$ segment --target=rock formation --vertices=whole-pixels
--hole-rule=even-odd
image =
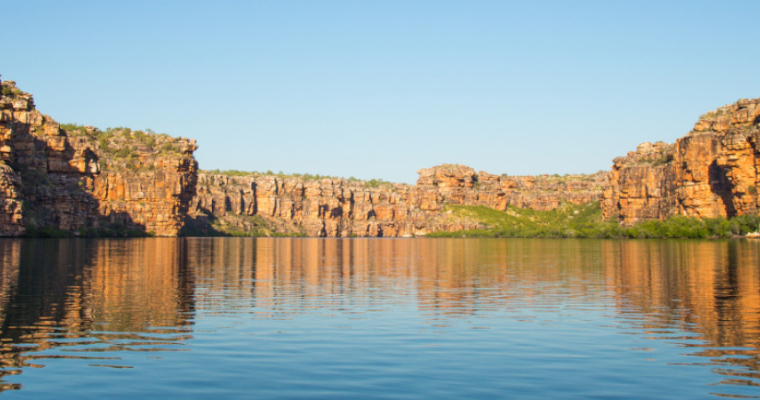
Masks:
[[[222,174],[199,173],[197,192],[190,209],[191,221],[188,225],[194,234],[212,234],[214,229],[243,234],[300,234],[308,236],[345,237],[406,237],[423,235],[429,232],[484,228],[479,222],[456,218],[445,210],[444,204],[467,205],[481,205],[504,211],[508,205],[545,210],[555,209],[563,202],[583,203],[600,200],[602,187],[605,183],[607,174],[566,176],[514,177],[493,175],[460,165],[442,165],[418,171],[420,176],[416,185],[382,183],[374,186],[368,182],[333,178],[313,180],[294,177],[266,175],[231,176]]]
[[[0,236],[15,236],[23,234],[28,228],[83,232],[93,229],[137,230],[163,236],[175,236],[182,226],[188,206],[195,191],[197,163],[191,155],[197,146],[193,140],[131,131],[127,129],[113,129],[104,132],[91,127],[63,126],[36,110],[32,96],[18,89],[13,81],[0,82],[2,90],[0,97],[0,214]]]
[[[632,223],[640,220],[665,218],[676,214],[703,218],[710,217],[731,217],[748,214],[756,214],[758,210],[758,175],[760,171],[760,99],[748,100],[744,99],[703,115],[688,134],[673,145],[644,143],[625,157],[615,158],[609,185],[604,189],[603,213],[606,218],[617,218],[624,223]]]
[[[442,165],[418,171],[420,176],[416,185],[369,182],[336,178],[312,179],[305,177],[252,174],[240,176],[197,172],[197,164],[192,155],[197,146],[194,141],[121,128],[102,131],[92,127],[60,124],[36,110],[32,96],[18,89],[13,81],[4,81],[0,101],[0,236],[19,236],[29,229],[36,231],[50,229],[81,234],[147,232],[162,236],[176,236],[184,226],[187,234],[210,234],[219,233],[272,235],[285,234],[337,237],[386,237],[417,236],[432,232],[484,228],[478,221],[455,216],[445,205],[480,205],[504,211],[509,206],[546,210],[556,209],[562,202],[583,203],[600,200],[608,174],[564,176],[499,176],[458,165]]]
[[[466,205],[482,205],[502,211],[506,210],[507,205],[544,211],[556,209],[561,203],[568,202],[575,204],[581,204],[601,200],[601,191],[607,183],[607,173],[599,172],[595,174],[523,176],[495,175],[482,171],[476,173],[472,168],[458,165],[442,165],[420,170],[417,186],[420,190],[439,192],[444,203]]]

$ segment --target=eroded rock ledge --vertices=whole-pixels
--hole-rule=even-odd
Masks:
[[[103,131],[91,127],[60,124],[36,110],[32,96],[18,89],[13,81],[4,81],[0,100],[0,236],[19,236],[30,230],[52,230],[85,234],[100,230],[131,230],[163,236],[176,236],[184,226],[186,233],[214,234],[219,232],[249,234],[296,234],[338,237],[354,236],[389,237],[424,235],[429,232],[484,228],[479,222],[455,217],[445,209],[445,204],[482,205],[504,211],[508,205],[542,210],[554,209],[564,202],[583,203],[601,199],[602,186],[606,183],[606,174],[566,176],[497,176],[458,165],[442,165],[421,170],[417,185],[379,183],[340,179],[312,179],[260,175],[238,176],[198,173],[193,153],[197,147],[194,140],[120,128]]]
[[[554,176],[498,176],[459,165],[442,165],[417,171],[420,175],[416,185],[396,184],[380,184],[376,188],[366,182],[332,178],[314,180],[266,175],[234,176],[219,174],[199,173],[197,194],[190,207],[189,231],[195,234],[213,234],[214,230],[244,234],[255,230],[265,234],[300,234],[308,236],[337,237],[412,237],[434,232],[485,228],[477,221],[457,218],[445,211],[445,204],[470,205],[481,205],[504,211],[509,205],[540,210],[556,209],[563,201],[579,204],[600,200],[603,186],[607,180],[607,174],[602,172],[592,175]]]
[[[197,176],[197,163],[192,155],[196,148],[195,141],[130,130],[125,128],[103,131],[90,127],[64,126],[36,110],[32,96],[18,89],[13,81],[0,82],[0,206],[0,236],[20,236],[30,229],[51,229],[82,234],[92,230],[132,230],[152,233],[159,236],[176,236],[183,224],[190,201],[194,195]]]
[[[700,217],[728,217],[758,213],[758,176],[760,172],[760,99],[742,100],[703,115],[690,133],[673,144],[643,143],[636,151],[615,159],[612,171],[588,175],[499,176],[460,165],[441,165],[420,170],[416,185],[369,182],[334,178],[308,179],[302,177],[253,174],[240,176],[216,173],[199,173],[193,154],[197,147],[194,140],[120,128],[102,131],[95,128],[60,124],[36,110],[32,96],[18,89],[12,80],[0,83],[0,236],[21,236],[30,229],[52,229],[83,234],[100,229],[136,230],[162,236],[176,236],[183,230],[188,234],[292,234],[333,237],[409,237],[434,232],[485,228],[480,221],[457,217],[447,209],[447,205],[479,205],[503,211],[509,206],[549,211],[566,202],[581,204],[601,200],[603,215],[627,224],[649,219],[662,219],[676,215]]]
[[[758,213],[758,177],[760,170],[760,99],[744,99],[703,115],[688,134],[671,145],[661,143],[644,143],[624,157],[615,158],[610,177],[610,185],[604,189],[603,213],[606,218],[616,218],[620,221],[628,224],[647,219],[663,219],[671,216],[682,215],[702,218],[715,217],[730,217]]]

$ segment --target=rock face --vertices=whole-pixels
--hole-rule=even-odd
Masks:
[[[556,209],[561,203],[568,202],[575,204],[581,204],[601,200],[601,192],[608,181],[607,173],[601,172],[589,175],[556,175],[522,176],[495,175],[482,171],[476,173],[472,168],[458,165],[443,165],[417,171],[420,175],[416,185],[420,190],[438,192],[443,202],[461,205],[482,205],[502,211],[506,210],[507,205],[544,211]]]
[[[0,100],[0,236],[22,236],[28,229],[39,230],[52,229],[79,233],[140,231],[162,236],[176,236],[184,226],[187,233],[212,234],[219,230],[228,233],[273,235],[284,234],[330,237],[410,237],[437,231],[453,231],[484,228],[478,221],[455,217],[444,205],[480,205],[504,211],[508,205],[539,210],[552,210],[564,202],[583,203],[600,200],[608,174],[565,176],[519,176],[493,175],[461,165],[442,165],[418,171],[420,176],[416,185],[369,182],[332,178],[320,179],[259,175],[231,176],[222,174],[198,173],[193,153],[197,147],[194,141],[121,128],[102,131],[92,127],[60,124],[36,110],[32,96],[18,89],[13,81],[4,81]]]
[[[36,110],[32,96],[19,90],[13,81],[0,82],[2,89],[0,99],[0,206],[3,210],[0,219],[0,236],[19,236],[29,228],[38,229],[53,228],[58,230],[83,232],[89,229],[119,228],[151,232],[159,236],[175,236],[182,226],[190,202],[195,192],[197,163],[191,155],[197,146],[190,140],[121,129],[110,130],[103,132],[92,127],[62,126],[52,119]]]
[[[337,237],[407,237],[423,235],[430,232],[484,228],[479,222],[457,219],[443,209],[445,204],[470,205],[481,205],[504,211],[508,205],[545,210],[555,209],[563,202],[583,203],[600,200],[602,187],[606,182],[607,174],[569,176],[513,177],[492,175],[484,172],[477,173],[471,168],[459,165],[442,165],[418,171],[420,176],[416,185],[382,183],[375,186],[366,182],[331,178],[316,180],[266,175],[232,176],[217,174],[199,173],[197,195],[190,208],[191,221],[188,225],[195,234],[210,234],[215,229],[229,232],[275,234],[300,234],[308,236]]]
[[[431,208],[439,207],[440,201],[435,193],[426,193],[416,190],[412,186],[400,184],[369,187],[365,183],[340,179],[305,180],[291,177],[263,176],[233,176],[206,174],[201,173],[198,180],[197,195],[191,206],[192,226],[199,230],[198,234],[209,234],[210,222],[214,222],[226,232],[249,232],[259,229],[258,234],[294,234],[323,237],[394,237],[422,235],[432,231],[449,231],[481,228],[477,223],[453,220],[443,213],[430,213]]]
[[[688,134],[673,145],[644,143],[625,157],[615,158],[609,185],[604,189],[603,213],[606,218],[617,218],[624,223],[632,223],[639,220],[660,219],[675,215],[683,215],[703,218],[710,217],[728,217],[758,213],[758,174],[760,170],[760,99],[748,100],[744,99],[703,115]]]
[[[21,184],[20,177],[7,165],[0,162],[0,236],[17,236],[23,234],[25,230],[25,226],[23,218],[23,204],[20,199],[20,188]]]

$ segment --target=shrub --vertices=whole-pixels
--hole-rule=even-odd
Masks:
[[[40,228],[31,225],[27,227],[25,237],[34,238],[65,238],[73,236],[72,232],[61,230],[51,226],[48,226]]]
[[[584,238],[726,238],[736,235],[742,235],[760,230],[760,215],[744,215],[730,219],[722,218],[711,218],[701,219],[693,217],[677,216],[663,220],[643,221],[630,226],[620,226],[615,220],[603,221],[598,203],[589,203],[584,205],[565,204],[553,211],[540,211],[510,207],[504,212],[481,206],[446,205],[445,210],[457,218],[477,222],[487,226],[487,229],[453,232],[438,232],[427,235],[433,237],[530,237],[553,238],[565,237]]]
[[[179,149],[175,144],[171,143],[166,143],[161,146],[160,150],[161,152],[174,153],[178,153]]]
[[[371,180],[365,182],[366,187],[371,188],[376,188],[382,186],[390,186],[393,184],[390,182],[388,182],[381,179],[371,179]]]
[[[133,153],[133,149],[132,148],[128,146],[124,146],[117,150],[114,154],[117,157],[122,158],[126,158],[132,154]]]

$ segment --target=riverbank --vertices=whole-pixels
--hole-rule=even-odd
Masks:
[[[555,210],[541,211],[511,207],[502,212],[480,206],[471,206],[449,205],[445,208],[447,213],[472,220],[489,227],[487,229],[465,230],[454,232],[441,232],[429,233],[426,237],[556,238],[692,238],[696,239],[715,238],[750,237],[760,231],[760,215],[744,215],[732,218],[701,218],[680,216],[672,217],[662,220],[643,221],[628,225],[620,225],[614,218],[605,220],[597,202],[580,205],[564,204]]]

